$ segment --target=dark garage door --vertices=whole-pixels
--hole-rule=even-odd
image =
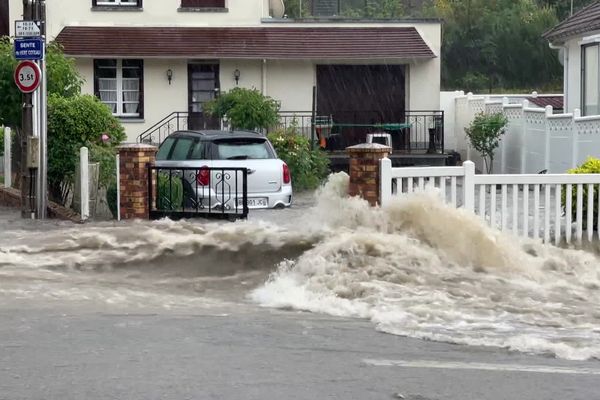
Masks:
[[[405,107],[405,66],[401,65],[317,65],[317,115],[332,116],[336,124],[370,124],[403,122]],[[334,138],[329,146],[337,147],[331,150],[342,149],[348,145],[364,142],[367,133],[374,128],[345,128],[336,129],[342,136]],[[402,147],[401,143],[394,142],[394,147]]]

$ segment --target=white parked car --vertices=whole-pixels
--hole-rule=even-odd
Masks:
[[[240,207],[242,186],[240,174],[228,171],[221,171],[217,168],[247,168],[247,193],[248,209],[265,208],[281,208],[291,206],[293,198],[291,175],[288,166],[278,158],[272,145],[266,137],[254,132],[240,131],[207,131],[180,131],[168,136],[160,146],[156,159],[156,167],[174,167],[193,168],[197,170],[185,170],[184,199],[195,195],[197,203],[189,203],[185,206],[193,208],[199,203],[203,208],[221,207],[222,203],[229,207],[233,207],[228,202],[232,196],[236,198]]]

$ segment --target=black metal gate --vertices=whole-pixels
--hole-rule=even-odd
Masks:
[[[235,220],[247,218],[248,212],[247,181],[248,173],[246,168],[217,168],[203,167],[199,168],[183,167],[170,167],[148,166],[148,191],[149,213],[150,219],[158,219],[168,217],[172,219],[191,218],[211,218]]]

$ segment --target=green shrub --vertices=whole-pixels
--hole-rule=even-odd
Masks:
[[[0,156],[1,158],[4,154],[4,128],[2,127],[0,127]]]
[[[183,206],[183,183],[181,178],[174,176],[170,179],[169,174],[167,173],[159,173],[158,178],[156,199],[157,203],[157,209],[162,211],[177,210],[181,210]]]
[[[493,167],[494,153],[500,142],[500,136],[505,133],[505,128],[508,122],[507,118],[504,114],[500,113],[491,114],[479,113],[465,130],[468,139],[472,147],[479,152],[483,158],[486,165],[486,169],[488,174],[492,173]]]
[[[277,152],[279,158],[286,162],[291,171],[293,188],[298,191],[317,188],[327,176],[329,172],[329,161],[324,151],[320,149],[313,149],[309,139],[297,133],[295,129],[290,129],[277,131],[269,134],[268,137]]]
[[[592,157],[588,157],[588,159],[582,164],[576,168],[566,171],[570,174],[596,174],[600,173],[600,159]],[[587,207],[588,185],[582,185],[583,203],[582,218],[583,216],[583,229],[587,229]],[[593,227],[594,231],[598,229],[598,197],[599,193],[598,186],[594,184],[594,202],[593,219],[594,223]],[[571,213],[572,221],[576,221],[577,188],[577,186],[574,186],[572,192],[572,209]],[[561,194],[562,198],[562,205],[566,213],[566,186],[563,186]]]
[[[277,102],[271,98],[263,95],[261,92],[255,89],[235,88],[230,91],[222,94],[218,97],[210,102],[204,105],[204,109],[209,115],[220,118],[226,118],[231,125],[231,129],[256,130],[265,129],[275,125],[279,120],[278,112],[280,107]]]
[[[79,149],[84,146],[89,148],[90,155],[90,162],[100,162],[100,185],[108,188],[115,177],[115,162],[116,148],[125,138],[124,130],[118,119],[113,116],[109,108],[95,97],[90,95],[79,95],[73,97],[65,98],[57,96],[50,96],[48,102],[48,182],[49,194],[51,198],[64,204],[68,193],[64,190],[72,184],[79,155]],[[108,135],[109,139],[106,143],[101,140],[103,134]]]

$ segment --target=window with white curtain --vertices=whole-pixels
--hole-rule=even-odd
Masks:
[[[600,71],[599,67],[600,63],[600,51],[599,44],[591,44],[582,46],[582,109],[583,115],[600,115]]]
[[[94,72],[95,92],[97,97],[111,108],[113,115],[121,117],[143,117],[143,60],[122,59],[102,59],[94,61]]]

